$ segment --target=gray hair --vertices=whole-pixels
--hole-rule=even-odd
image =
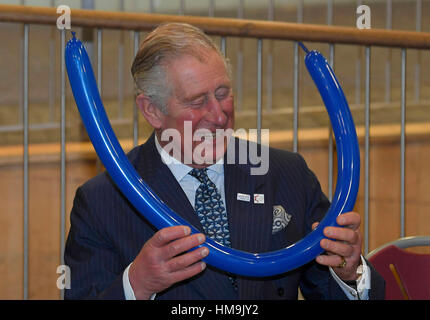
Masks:
[[[167,100],[172,93],[172,89],[169,83],[165,68],[171,60],[181,55],[186,54],[192,55],[201,60],[203,56],[201,49],[206,50],[212,50],[218,53],[223,60],[228,75],[231,80],[231,66],[227,58],[226,59],[215,43],[201,30],[191,25],[183,23],[164,23],[149,33],[141,45],[131,67],[131,71],[134,81],[136,96],[143,93],[164,113],[167,114]]]

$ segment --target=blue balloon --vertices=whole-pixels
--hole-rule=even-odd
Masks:
[[[226,247],[208,238],[203,245],[209,248],[210,253],[203,261],[219,269],[232,273],[245,276],[261,277],[277,275],[299,267],[312,260],[323,251],[319,243],[324,236],[323,229],[328,226],[335,226],[338,215],[352,210],[355,202],[358,190],[360,161],[358,142],[352,117],[346,100],[340,85],[325,58],[317,51],[307,52],[305,63],[322,97],[330,117],[336,140],[338,156],[338,174],[335,194],[331,205],[326,215],[317,228],[301,240],[283,249],[265,253],[250,253]],[[113,180],[122,192],[140,213],[158,229],[179,225],[188,225],[194,234],[200,232],[161,201],[142,179],[128,160],[113,131],[103,106],[89,59],[83,44],[73,36],[66,45],[65,58],[69,80],[78,109],[89,136],[98,155]]]

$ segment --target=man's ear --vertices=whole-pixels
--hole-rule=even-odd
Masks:
[[[151,126],[155,129],[160,129],[162,125],[162,118],[164,114],[161,111],[158,107],[154,105],[150,99],[145,95],[143,94],[139,94],[136,98],[136,104],[138,108],[144,117]]]

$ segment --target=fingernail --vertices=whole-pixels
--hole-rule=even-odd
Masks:
[[[322,256],[317,256],[317,258],[316,259],[318,263],[322,263],[323,261],[324,260]]]
[[[206,257],[209,253],[209,252],[208,248],[204,248],[201,252],[202,257]]]
[[[203,271],[206,267],[206,263],[205,262],[201,262],[201,268]]]
[[[324,234],[329,237],[333,235],[333,233],[331,229],[327,228],[325,229],[324,230]]]
[[[191,233],[191,229],[189,227],[185,226],[184,227],[184,232],[185,236],[189,235]]]
[[[320,242],[320,246],[324,248],[327,244],[327,242],[325,238],[323,238]]]
[[[203,243],[205,240],[205,239],[204,235],[200,234],[199,233],[198,238],[199,243]]]

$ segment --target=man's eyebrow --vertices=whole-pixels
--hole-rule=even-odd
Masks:
[[[199,92],[201,93],[197,93],[190,96],[185,96],[183,97],[183,101],[188,102],[194,101],[195,100],[201,97],[203,97],[207,95],[207,92]]]
[[[223,84],[216,88],[215,92],[216,92],[221,89],[226,89],[230,90],[231,88],[231,86],[229,85]]]
[[[184,96],[182,100],[185,102],[190,102],[200,98],[203,97],[207,96],[208,93],[206,92],[198,92],[200,93],[196,93],[189,96]],[[218,90],[223,89],[231,89],[231,85],[227,84],[220,84],[215,90],[215,94]]]

